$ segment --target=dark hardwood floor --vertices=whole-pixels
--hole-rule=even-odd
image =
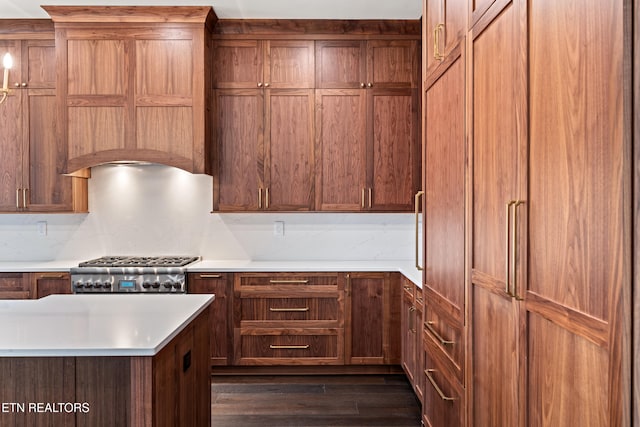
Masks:
[[[369,375],[249,376],[212,376],[212,427],[291,426],[409,426],[413,427],[421,425],[419,403],[404,375]]]

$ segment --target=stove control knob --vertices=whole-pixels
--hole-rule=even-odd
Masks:
[[[180,289],[182,286],[182,284],[180,283],[174,283],[173,286],[174,289]]]
[[[153,288],[158,289],[160,287],[160,283],[158,282],[154,282],[152,285]]]
[[[88,282],[85,284],[85,288],[89,288],[88,289],[93,287],[93,286],[92,282]]]
[[[163,284],[164,288],[169,289],[173,286],[172,285],[171,282],[167,281],[166,280]]]
[[[112,285],[110,282],[105,282],[104,284],[104,288],[109,289],[113,286]]]
[[[82,281],[79,281],[75,282],[75,286],[77,289],[81,289],[84,288],[84,283]]]
[[[148,289],[152,286],[150,282],[146,281],[142,284],[143,288]]]
[[[94,288],[98,289],[102,288],[103,284],[102,286],[102,283],[99,282],[95,282],[94,287]]]

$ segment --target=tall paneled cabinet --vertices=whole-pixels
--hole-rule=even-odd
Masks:
[[[424,418],[426,425],[519,426],[629,426],[633,409],[631,378],[631,298],[637,261],[632,244],[634,216],[637,225],[637,190],[632,187],[636,165],[632,153],[638,148],[632,132],[638,121],[632,114],[633,72],[631,11],[639,4],[628,0],[592,0],[581,2],[489,0],[469,2],[466,14],[467,27],[459,47],[436,49],[441,58],[424,58],[424,80],[425,260],[425,370]],[[432,304],[451,309],[442,318],[458,318],[463,351],[460,377],[455,362],[456,335],[427,328]],[[447,33],[429,10],[441,10],[442,3],[426,1],[424,41]],[[463,206],[463,233],[449,232],[445,242],[441,230],[461,223],[456,215]],[[437,90],[450,76],[457,76],[444,97]],[[453,250],[463,261],[448,254],[448,264],[440,259]],[[463,167],[463,182],[451,174]]]

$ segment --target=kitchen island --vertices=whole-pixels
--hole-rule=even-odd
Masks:
[[[37,300],[0,300],[0,425],[112,426],[210,426],[209,310],[214,295],[53,295]]]

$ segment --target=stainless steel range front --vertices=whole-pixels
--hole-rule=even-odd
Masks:
[[[186,266],[198,260],[200,257],[169,256],[149,257],[120,256],[107,256],[80,263],[77,267],[70,270],[74,293],[186,293]]]

